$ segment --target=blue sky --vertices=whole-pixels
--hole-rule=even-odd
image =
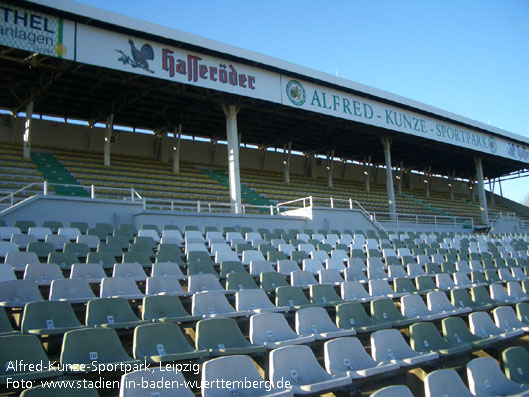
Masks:
[[[367,1],[347,0],[324,1],[302,0],[227,0],[223,1],[197,0],[193,1],[169,0],[132,1],[128,0],[81,0],[87,4],[259,52],[371,86],[434,106],[529,138],[529,124],[526,120],[529,110],[529,1],[523,0],[375,0]],[[503,194],[519,202],[529,192],[529,178],[503,184]]]

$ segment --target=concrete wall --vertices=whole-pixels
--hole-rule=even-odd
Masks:
[[[33,119],[32,126],[32,145],[52,149],[57,148],[78,150],[99,153],[103,162],[103,154],[104,128],[90,128],[85,126]],[[174,138],[166,136],[159,138],[151,134],[135,133],[115,130],[114,133],[119,135],[119,142],[111,145],[111,153],[154,159],[166,162],[172,161],[173,147],[176,141]],[[181,145],[180,157],[181,161],[198,163],[215,166],[227,167],[227,146],[223,144],[214,144],[209,142],[182,140]],[[240,168],[278,172],[283,172],[283,162],[286,157],[284,153],[254,149],[243,147],[240,152]],[[327,163],[325,159],[308,158],[292,154],[290,172],[294,175],[306,175],[307,161],[311,163],[311,175],[316,178],[327,178]],[[22,136],[24,119],[3,116],[0,123],[0,142],[22,143]],[[363,182],[365,168],[360,165],[347,163],[335,162],[333,168],[333,178]],[[384,168],[374,168],[371,173],[371,183],[385,185],[386,181]],[[448,179],[432,178],[431,185],[431,191],[448,191]],[[410,188],[425,189],[424,176],[415,174],[409,174]],[[468,184],[455,180],[454,187],[456,193],[469,194]],[[161,139],[160,145],[156,142]],[[160,146],[159,151],[155,150]]]

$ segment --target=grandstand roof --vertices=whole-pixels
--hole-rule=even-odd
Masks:
[[[114,123],[159,131],[183,123],[183,133],[215,139],[225,139],[225,117],[218,103],[235,103],[242,108],[237,119],[242,142],[263,147],[280,147],[292,140],[292,150],[324,154],[333,149],[337,158],[360,160],[372,156],[372,163],[384,163],[384,158],[380,136],[393,136],[392,159],[394,164],[404,163],[404,167],[421,170],[431,166],[432,172],[447,175],[454,171],[458,177],[473,178],[474,172],[473,156],[482,156],[485,176],[491,178],[528,168],[529,139],[518,135],[392,94],[271,57],[194,35],[105,11],[67,0],[43,0],[21,1],[4,0],[8,4],[25,7],[78,23],[75,27],[94,27],[179,49],[217,58],[274,76],[300,80],[306,86],[310,85],[377,104],[435,120],[450,126],[508,142],[515,154],[521,150],[522,156],[500,156],[489,150],[479,151],[422,137],[420,132],[404,133],[395,128],[335,116],[329,111],[317,112],[254,95],[249,97],[238,93],[161,78],[154,78],[152,73],[106,67],[100,62],[84,62],[75,53],[61,58],[41,54],[33,56],[29,51],[0,45],[0,89],[9,94],[0,96],[0,107],[22,111],[32,95],[35,102],[34,112],[88,120],[94,122],[102,121],[115,109]],[[95,57],[101,43],[90,43]]]

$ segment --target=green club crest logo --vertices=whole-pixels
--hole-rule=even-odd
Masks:
[[[301,106],[305,103],[306,97],[305,89],[301,83],[295,80],[290,80],[286,86],[286,93],[288,98],[293,104],[297,106]]]
[[[497,145],[496,141],[494,137],[489,137],[488,141],[488,145],[490,150],[492,153],[496,153],[497,149]]]

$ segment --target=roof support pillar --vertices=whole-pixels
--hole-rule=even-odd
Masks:
[[[177,128],[176,130],[175,128],[174,135],[175,143],[173,147],[173,172],[175,173],[179,173],[179,166],[180,150],[181,140],[182,128],[182,124],[179,124]]]
[[[424,181],[426,185],[426,197],[429,198],[430,198],[430,193],[431,175],[431,167],[428,167],[427,171],[426,169],[425,172],[425,179]]]
[[[328,187],[331,188],[333,187],[333,182],[332,178],[334,162],[333,160],[334,156],[334,149],[332,149],[331,154],[327,153],[327,179]]]
[[[238,214],[242,212],[242,206],[239,161],[239,138],[237,130],[237,115],[240,109],[235,105],[221,105],[226,118],[226,126],[228,146],[228,163],[229,177],[230,199],[233,213]]]
[[[482,221],[485,225],[489,225],[488,212],[486,197],[484,182],[484,176],[483,171],[482,162],[481,158],[477,157],[474,159],[475,163],[477,180],[477,186],[480,206],[481,216]]]
[[[383,145],[386,164],[386,180],[388,200],[389,210],[390,216],[392,220],[396,220],[396,206],[394,189],[392,173],[391,162],[391,154],[390,150],[391,144],[391,138],[387,137],[383,137],[381,140]]]
[[[454,185],[455,173],[453,170],[452,173],[449,179],[449,183],[448,183],[450,199],[453,200],[454,200]]]
[[[475,201],[475,176],[474,179],[469,180],[469,187],[471,199],[471,202],[474,203]]]
[[[404,175],[405,170],[403,164],[403,162],[401,162],[399,167],[399,171],[397,177],[397,190],[399,195],[402,195],[402,186]]]
[[[105,132],[104,145],[104,166],[110,166],[111,164],[111,139],[113,127],[114,113],[112,113],[107,119]]]
[[[288,142],[285,149],[286,158],[283,162],[284,166],[284,182],[288,184],[290,183],[290,177],[289,173],[291,158],[291,150],[292,142]]]
[[[30,158],[31,146],[31,123],[34,103],[32,99],[28,104],[26,108],[26,114],[24,127],[23,140],[23,158]]]
[[[370,190],[370,179],[371,169],[372,167],[370,166],[371,160],[371,154],[366,161],[364,158],[364,163],[365,171],[364,169],[365,181],[365,188],[366,192],[369,192]]]

